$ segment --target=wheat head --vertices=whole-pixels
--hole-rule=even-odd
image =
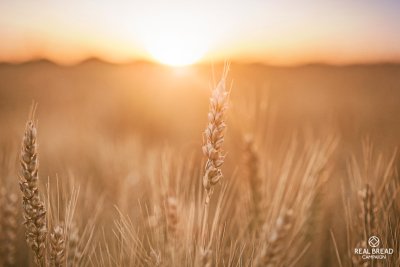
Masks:
[[[45,260],[46,238],[47,233],[46,220],[46,211],[44,203],[40,197],[38,181],[39,181],[38,170],[39,165],[37,149],[37,130],[33,119],[30,119],[26,125],[25,134],[23,138],[20,160],[21,167],[20,182],[20,187],[23,197],[22,203],[23,209],[24,224],[26,229],[25,233],[26,241],[34,253],[36,263],[40,266],[45,266]]]
[[[15,266],[16,262],[16,243],[17,239],[18,225],[17,221],[18,211],[17,206],[18,198],[16,194],[12,193],[6,194],[5,188],[1,188],[0,193],[0,244],[0,266]]]
[[[260,254],[255,258],[254,262],[254,266],[259,267],[270,266],[268,267],[277,266],[281,266],[281,261],[284,251],[285,240],[286,240],[293,225],[293,211],[289,209],[284,211],[277,219],[273,228],[269,236],[266,240],[267,245],[262,249]]]
[[[65,255],[65,245],[64,228],[58,225],[53,228],[51,233],[50,234],[50,258],[53,266],[58,267],[59,267],[63,266]]]
[[[223,176],[221,169],[222,164],[224,163],[225,155],[223,155],[222,145],[224,140],[224,136],[226,127],[225,119],[225,115],[228,105],[229,94],[226,88],[226,79],[228,68],[226,68],[222,77],[215,89],[213,89],[210,101],[207,126],[203,135],[203,154],[206,156],[207,160],[205,167],[205,173],[203,177],[203,185],[207,193],[206,200],[208,204],[213,191],[213,187],[220,181]]]

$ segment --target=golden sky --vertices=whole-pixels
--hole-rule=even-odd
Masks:
[[[232,1],[178,1],[174,0],[164,1],[84,1],[38,0],[32,1],[10,0],[1,0],[0,5],[0,61],[22,62],[33,59],[44,58],[63,64],[71,64],[90,57],[94,57],[113,62],[127,62],[135,60],[152,60],[174,65],[185,64],[201,61],[217,61],[227,59],[232,61],[257,62],[280,65],[287,65],[320,62],[338,64],[380,62],[394,62],[400,60],[400,1],[390,0],[334,0],[308,0],[302,1],[292,0],[270,1],[264,0]]]

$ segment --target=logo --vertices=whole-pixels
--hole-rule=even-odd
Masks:
[[[374,248],[379,246],[380,242],[379,238],[375,236],[371,236],[368,240],[369,247],[370,246]]]
[[[363,261],[368,260],[384,260],[386,259],[394,253],[394,248],[379,247],[381,242],[379,238],[376,236],[370,236],[366,242],[364,241],[360,243],[359,244],[360,247],[356,247],[354,250],[354,254],[362,259]],[[367,248],[367,242],[370,247],[371,248]]]

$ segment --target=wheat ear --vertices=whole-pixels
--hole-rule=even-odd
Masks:
[[[255,258],[254,262],[254,266],[258,267],[273,266],[281,266],[281,262],[280,262],[284,248],[285,242],[293,225],[293,210],[286,210],[283,214],[278,217],[270,235],[267,239],[267,246],[265,246],[259,255]]]
[[[76,265],[80,260],[82,258],[82,254],[79,247],[79,241],[80,237],[79,230],[78,226],[73,222],[69,228],[68,239],[67,262],[67,266],[76,266]]]
[[[23,202],[22,200],[24,222],[26,230],[25,232],[26,240],[31,249],[33,250],[36,263],[40,266],[45,266],[45,247],[47,231],[46,222],[46,211],[44,203],[41,199],[39,194],[38,179],[39,181],[38,170],[39,164],[37,150],[37,130],[32,117],[27,123],[25,133],[22,144],[20,159],[21,168],[20,181],[20,189],[23,195]]]
[[[178,216],[177,207],[178,202],[177,201],[176,197],[172,196],[167,196],[165,206],[166,204],[166,210],[167,230],[170,238],[175,238],[177,233]]]
[[[16,194],[6,194],[4,187],[0,192],[0,198],[2,199],[0,207],[1,215],[0,213],[0,266],[15,266],[16,262],[16,243],[18,227],[17,218],[18,213],[17,204],[18,198]]]
[[[59,226],[55,226],[50,234],[50,257],[52,264],[52,266],[59,267],[63,266],[65,255],[65,240],[64,231],[63,227]]]
[[[361,201],[361,212],[360,216],[363,222],[364,230],[364,240],[367,240],[371,235],[375,234],[375,217],[376,209],[375,205],[374,194],[369,184],[366,184],[363,190],[362,189],[359,193]]]
[[[376,209],[374,199],[374,194],[369,184],[366,184],[364,188],[358,192],[360,199],[361,211],[359,217],[362,223],[362,233],[359,237],[358,236],[359,240],[356,246],[363,248],[367,248],[367,241],[369,237],[375,233],[375,217]],[[353,264],[359,266],[371,266],[371,261],[367,260],[361,259],[353,255],[352,260]]]
[[[262,223],[262,209],[263,211],[262,202],[263,196],[262,189],[262,180],[259,175],[259,165],[258,167],[259,160],[258,155],[254,147],[253,137],[249,136],[246,136],[244,141],[245,143],[244,157],[246,169],[247,178],[250,186],[252,206],[252,216],[251,229],[257,231],[260,227]]]
[[[223,176],[222,174],[221,167],[224,161],[225,157],[223,154],[222,146],[224,139],[224,135],[226,127],[225,120],[225,113],[228,107],[229,94],[226,88],[226,78],[229,68],[226,67],[223,75],[217,86],[213,89],[210,101],[208,117],[208,123],[203,136],[203,152],[207,159],[205,167],[205,173],[203,179],[203,185],[207,193],[206,202],[208,204],[213,191],[213,187],[220,181]]]

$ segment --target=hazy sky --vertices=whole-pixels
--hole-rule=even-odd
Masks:
[[[114,62],[123,62],[138,59],[153,59],[166,62],[180,59],[183,63],[198,60],[217,60],[226,59],[250,62],[264,62],[272,64],[294,64],[316,62],[325,62],[338,64],[349,63],[400,61],[400,1],[390,0],[304,0],[291,0],[271,1],[265,0],[231,1],[173,1],[118,1],[38,0],[32,1],[0,0],[0,61],[23,61],[35,58],[45,58],[62,63],[73,63],[89,57],[97,57]]]

